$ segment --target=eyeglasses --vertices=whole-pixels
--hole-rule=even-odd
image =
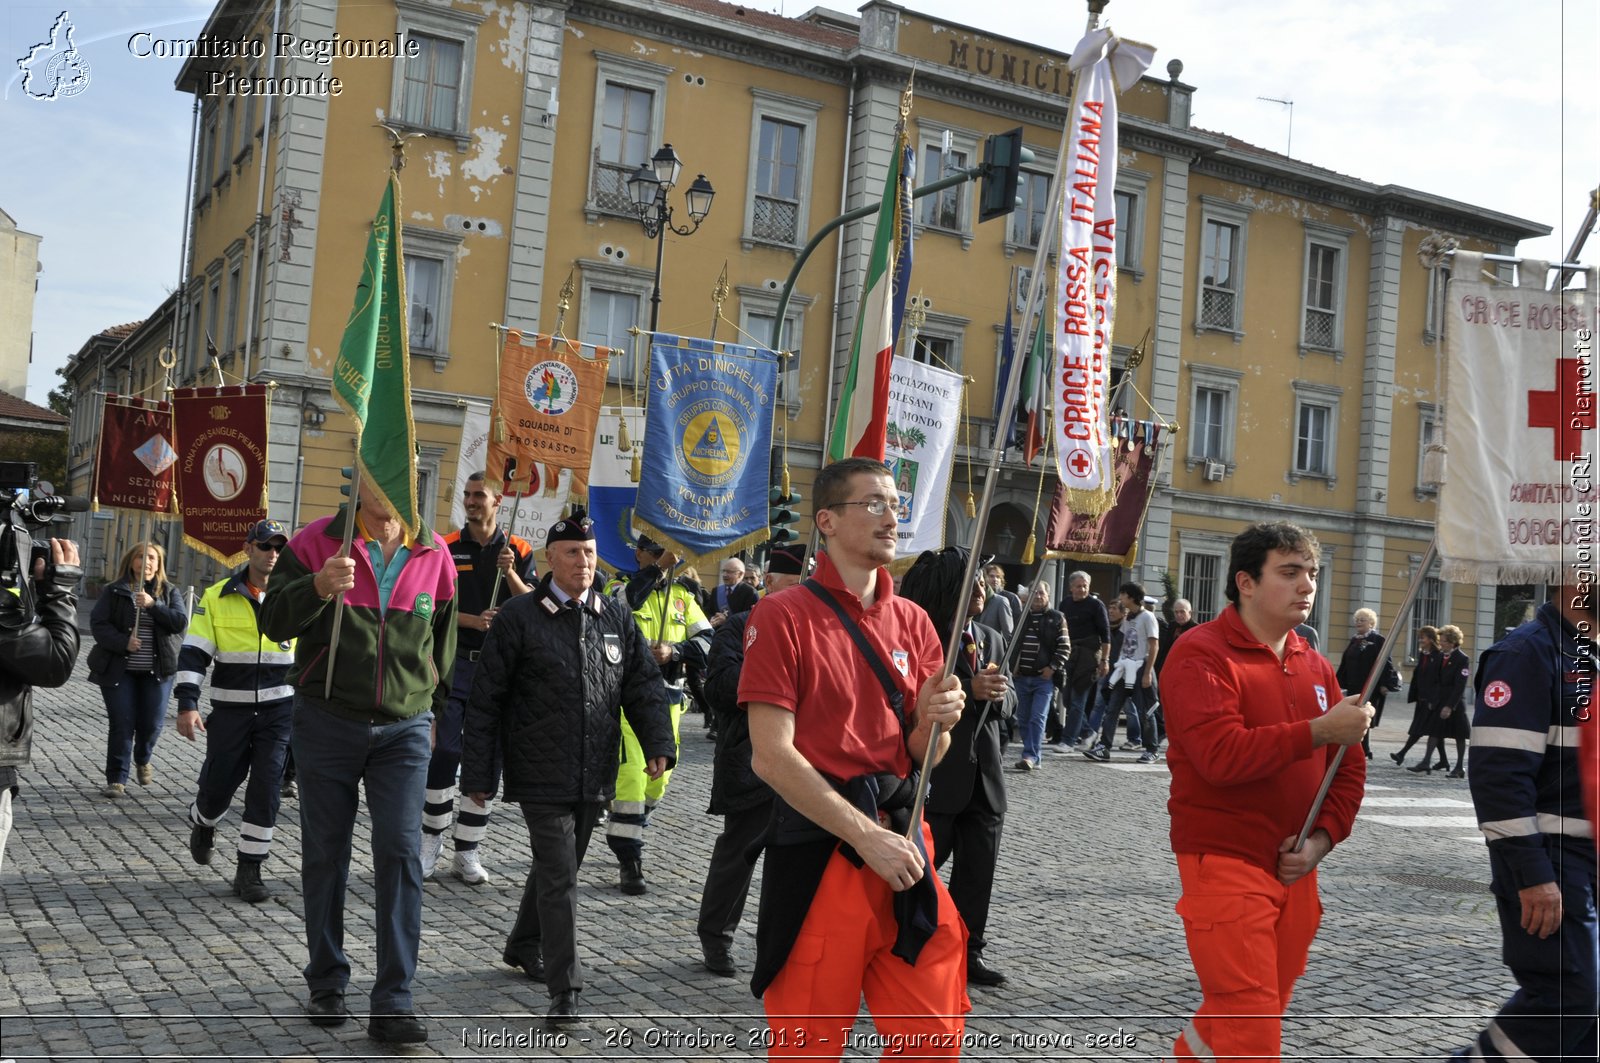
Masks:
[[[900,508],[899,503],[893,503],[880,498],[861,501],[850,501],[835,503],[825,508],[837,508],[847,506],[859,506],[864,508],[869,515],[876,517],[881,517],[892,508],[898,513]]]
[[[263,551],[271,551],[275,553],[280,552],[286,548],[287,543],[255,543],[256,548]]]

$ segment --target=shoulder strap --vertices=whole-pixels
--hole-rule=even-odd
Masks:
[[[807,578],[802,585],[832,610],[839,619],[881,684],[891,709],[904,731],[904,697],[902,691],[895,685],[886,665],[858,626],[829,591],[814,578]]]

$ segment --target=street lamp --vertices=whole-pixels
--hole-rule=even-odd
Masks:
[[[628,190],[648,239],[656,240],[658,245],[651,304],[650,330],[654,334],[658,325],[660,300],[660,284],[664,255],[664,236],[667,231],[686,237],[696,232],[711,209],[715,191],[703,173],[697,176],[685,193],[686,208],[692,224],[680,227],[672,224],[673,213],[668,201],[668,192],[677,183],[683,164],[669,142],[658,150],[647,165],[643,165],[627,180]]]

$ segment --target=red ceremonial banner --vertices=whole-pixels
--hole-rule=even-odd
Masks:
[[[174,476],[176,460],[171,409],[169,403],[107,394],[104,407],[94,486],[94,505],[149,512],[165,518],[176,514]]]
[[[1160,426],[1147,423],[1135,441],[1113,438],[1115,505],[1100,515],[1076,514],[1068,509],[1067,494],[1059,485],[1052,504],[1045,543],[1052,555],[1080,561],[1131,566],[1136,559],[1139,533],[1150,496],[1150,485]]]
[[[175,392],[173,406],[178,444],[178,486],[185,542],[226,565],[237,565],[245,559],[244,540],[251,526],[267,516],[267,387],[254,384],[241,386],[179,389]]]

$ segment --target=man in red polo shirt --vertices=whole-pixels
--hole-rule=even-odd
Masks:
[[[769,1057],[839,1058],[864,994],[880,1035],[905,1059],[958,1057],[969,1002],[965,990],[966,931],[943,883],[929,868],[932,840],[924,823],[912,842],[906,837],[918,766],[936,725],[942,728],[935,752],[943,754],[965,698],[955,676],[942,677],[942,642],[922,608],[895,595],[886,565],[896,557],[898,496],[890,470],[879,461],[852,457],[826,467],[815,480],[815,522],[826,543],[813,580],[757,605],[747,627],[739,699],[747,707],[755,770],[778,795],[767,840],[752,990],[763,997],[770,1028]]]
[[[1214,1061],[1239,1057],[1279,1058],[1282,1016],[1321,920],[1314,868],[1351,830],[1364,790],[1365,758],[1346,755],[1305,844],[1297,853],[1293,847],[1336,748],[1360,742],[1374,711],[1356,695],[1343,699],[1332,666],[1293,631],[1308,618],[1315,595],[1320,548],[1314,536],[1291,523],[1251,525],[1232,542],[1226,591],[1231,603],[1215,620],[1192,629],[1172,647],[1161,679],[1169,742],[1171,840],[1184,890],[1176,906],[1203,994],[1202,1005],[1176,1041],[1173,1056]]]

